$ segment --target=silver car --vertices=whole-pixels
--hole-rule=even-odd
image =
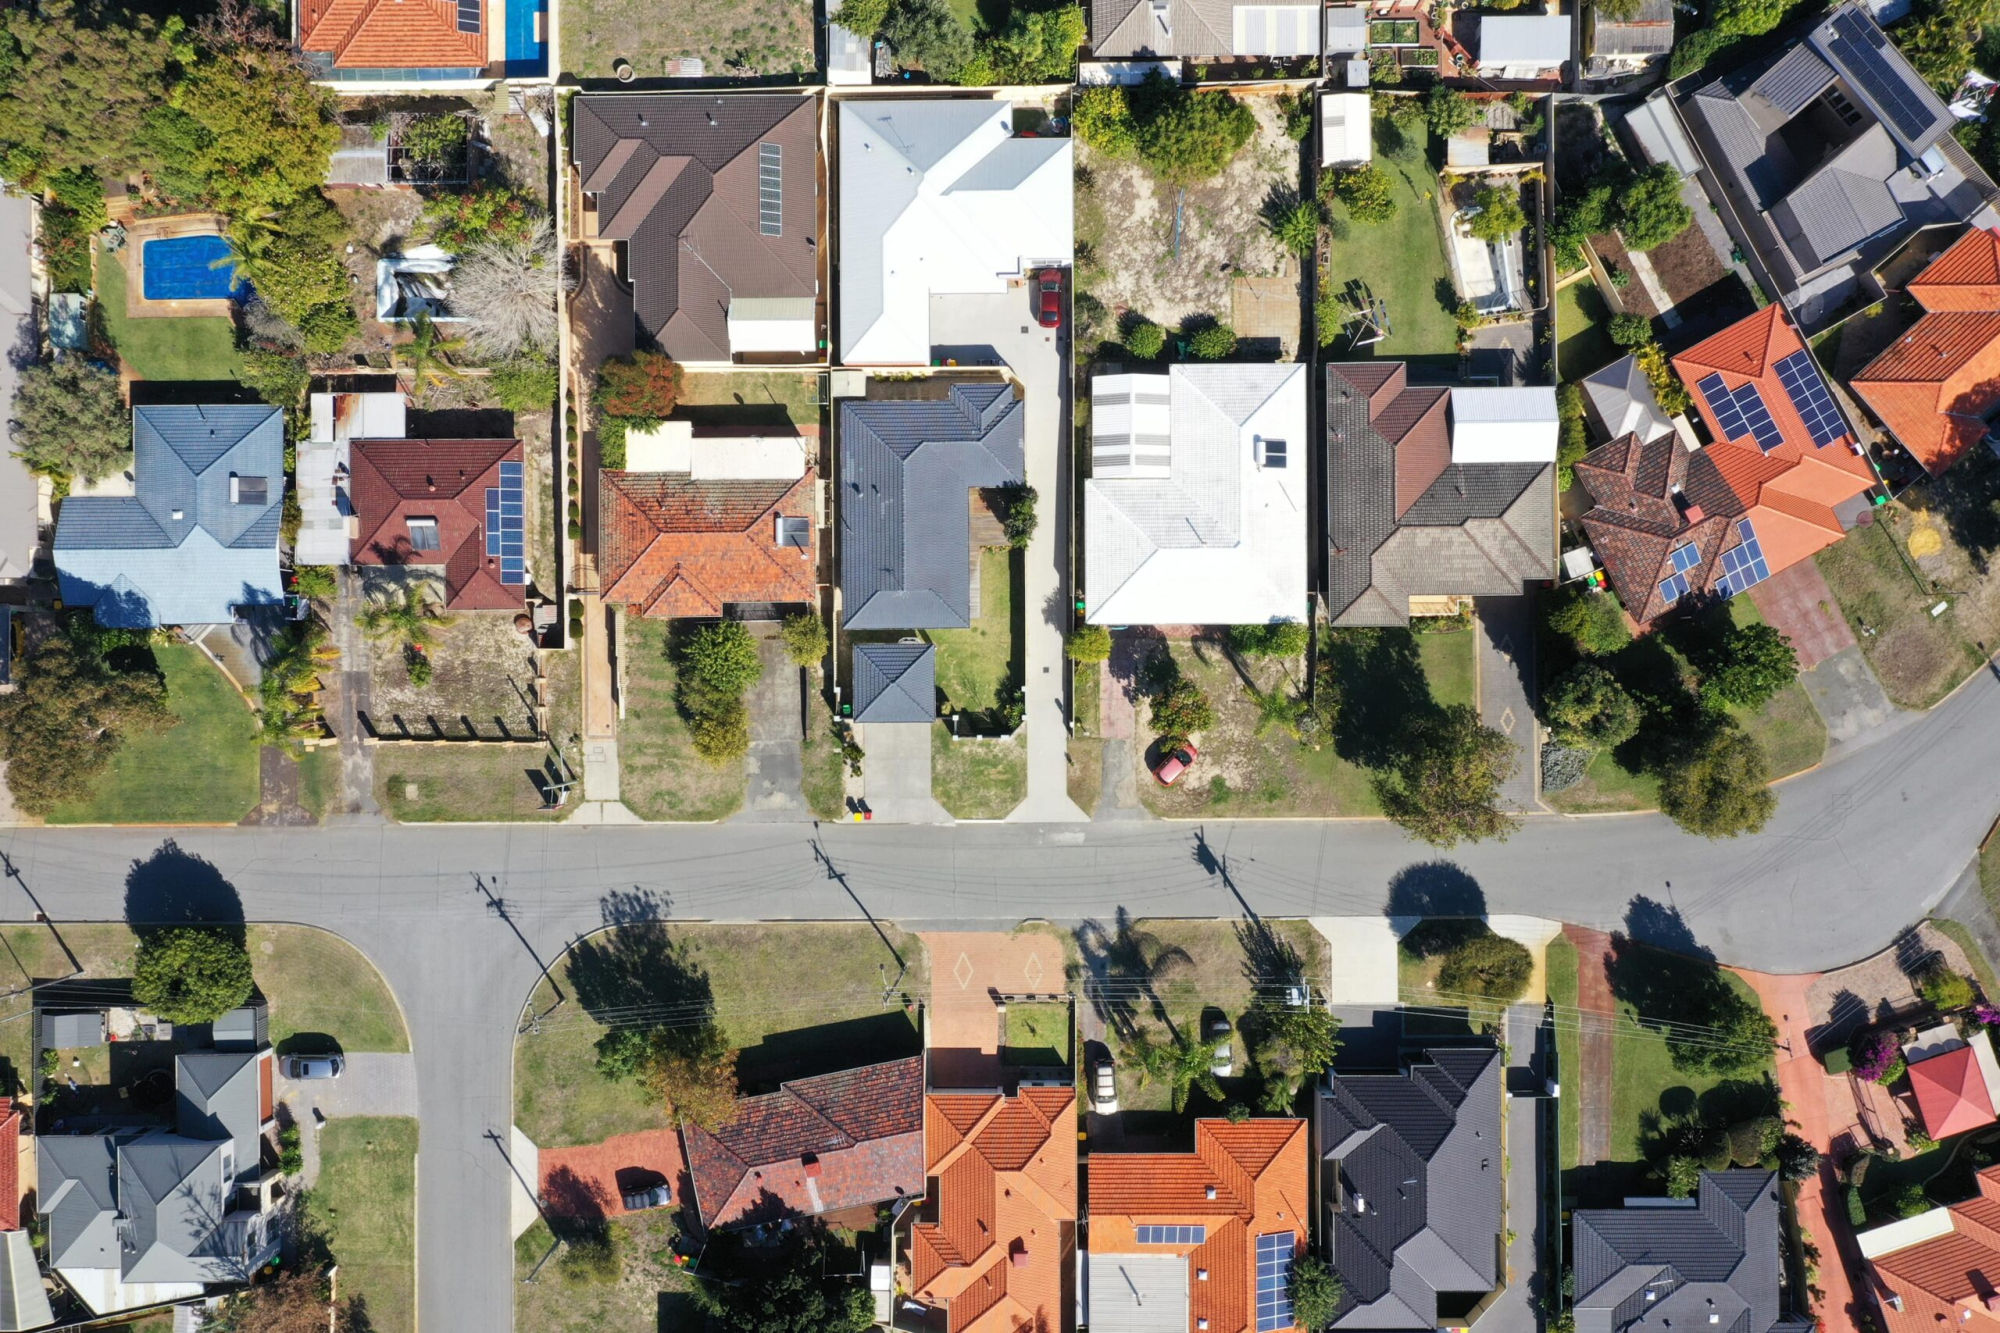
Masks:
[[[291,1055],[282,1058],[282,1072],[286,1077],[295,1081],[310,1081],[336,1079],[344,1072],[345,1062],[343,1056],[336,1054],[318,1055]]]
[[[1100,1058],[1094,1065],[1092,1071],[1092,1099],[1093,1109],[1102,1114],[1116,1114],[1119,1109],[1116,1090],[1115,1065],[1110,1058]]]
[[[1226,1017],[1219,1014],[1210,1020],[1207,1031],[1209,1040],[1217,1043],[1211,1072],[1218,1076],[1228,1076],[1233,1070],[1233,1051],[1230,1039],[1232,1031],[1230,1023]]]

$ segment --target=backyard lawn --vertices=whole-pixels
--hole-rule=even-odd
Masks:
[[[619,728],[620,791],[625,804],[644,819],[693,821],[721,819],[741,808],[746,788],[744,765],[740,760],[715,765],[694,752],[691,735],[674,699],[675,671],[669,654],[667,622],[628,617],[625,622],[623,675],[627,712]]]
[[[1388,223],[1364,224],[1348,218],[1345,206],[1335,203],[1326,279],[1332,290],[1346,291],[1356,281],[1365,283],[1375,298],[1386,301],[1393,333],[1375,345],[1350,350],[1344,337],[1332,344],[1329,354],[1341,359],[1450,356],[1456,353],[1458,332],[1453,313],[1457,302],[1435,208],[1436,176],[1429,162],[1429,131],[1399,132],[1380,119],[1375,122],[1376,163],[1386,171],[1394,187],[1397,215]]]
[[[611,78],[616,60],[630,60],[639,79],[656,79],[668,73],[667,61],[692,58],[702,60],[706,77],[744,77],[810,73],[813,68],[813,6],[803,0],[754,0],[741,4],[713,0],[663,7],[634,0],[584,0],[562,7],[560,45],[564,72],[586,80]]]
[[[957,819],[1001,819],[1025,798],[1026,782],[1025,732],[1017,731],[1011,739],[954,739],[945,723],[933,724],[932,789],[934,798]]]
[[[418,1136],[416,1119],[399,1117],[335,1118],[319,1129],[320,1175],[309,1195],[309,1208],[324,1230],[339,1271],[339,1290],[343,1299],[357,1299],[365,1303],[367,1326],[379,1333],[413,1333],[415,1326],[415,1158]]]
[[[99,253],[96,266],[97,303],[104,331],[127,367],[141,379],[169,381],[217,381],[238,379],[241,369],[234,323],[227,317],[128,317],[128,280],[121,256]]]
[[[921,941],[891,925],[837,924],[767,924],[759,926],[665,926],[647,923],[591,937],[557,964],[554,976],[564,1002],[517,1042],[515,1064],[516,1124],[539,1146],[573,1145],[671,1124],[667,1108],[634,1081],[614,1083],[596,1074],[594,1047],[604,1028],[590,1012],[639,1004],[710,1005],[730,1047],[739,1051],[737,1072],[744,1091],[765,1090],[779,1081],[914,1054],[919,1050],[918,1010],[902,1008],[898,997],[925,994],[929,976]],[[557,1003],[557,991],[545,981],[533,997],[529,1011],[540,1015]]]
[[[1585,278],[1560,289],[1557,298],[1557,321],[1559,332],[1557,351],[1559,379],[1565,382],[1580,380],[1617,358],[1619,350],[1612,342],[1609,333],[1610,312],[1593,280]]]
[[[168,704],[181,721],[163,733],[126,736],[97,783],[92,800],[59,805],[47,818],[50,824],[234,824],[256,807],[259,797],[258,755],[260,728],[255,716],[218,667],[198,648],[174,642],[151,649],[166,680]]]
[[[674,416],[709,425],[743,425],[788,424],[798,426],[820,425],[825,408],[820,404],[820,373],[731,371],[685,373]]]
[[[990,547],[980,549],[980,605],[969,628],[926,631],[926,636],[936,647],[936,677],[940,693],[955,711],[982,713],[995,707],[1008,683],[1019,681],[1018,653],[1024,609],[1015,584],[1023,577],[1022,564],[1008,547]]]

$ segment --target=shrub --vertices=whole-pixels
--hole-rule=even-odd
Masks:
[[[311,373],[303,358],[288,352],[251,349],[243,352],[243,365],[239,377],[242,383],[270,405],[296,413],[306,406],[311,380]]]
[[[1908,1182],[1883,1201],[1886,1209],[1900,1219],[1907,1219],[1919,1216],[1934,1207],[1922,1184],[1915,1182]]]
[[[131,457],[131,426],[116,373],[73,355],[58,361],[33,364],[21,371],[12,409],[14,450],[32,471],[53,477],[93,481],[123,468]]]
[[[1687,831],[1713,839],[1757,832],[1767,823],[1776,806],[1776,796],[1768,789],[1769,773],[1764,751],[1756,739],[1725,718],[1663,769],[1660,778],[1660,809]]]
[[[296,592],[302,597],[321,600],[330,599],[337,594],[337,572],[333,567],[321,566],[300,566],[294,571]]]
[[[1430,89],[1423,101],[1424,116],[1431,132],[1441,138],[1446,138],[1472,126],[1481,116],[1478,105],[1463,94],[1442,84],[1437,84]]]
[[[1556,741],[1565,745],[1613,748],[1636,734],[1642,719],[1639,705],[1610,672],[1594,663],[1584,662],[1573,667],[1552,683],[1544,697],[1544,716]]]
[[[432,660],[424,650],[413,645],[407,645],[405,651],[406,664],[411,685],[422,687],[427,686],[432,682],[434,675],[434,666]]]
[[[1546,793],[1559,792],[1573,787],[1582,781],[1588,770],[1593,756],[1591,751],[1570,747],[1551,742],[1543,746],[1541,754],[1541,790]]]
[[[1545,622],[1552,633],[1573,640],[1580,652],[1592,656],[1613,654],[1630,642],[1631,636],[1616,596],[1608,592],[1591,592],[1578,585],[1568,585],[1552,594],[1545,604]]]
[[[1207,325],[1192,332],[1188,339],[1188,349],[1191,355],[1200,360],[1221,360],[1236,353],[1239,341],[1233,329],[1226,325],[1216,323]]]
[[[94,172],[74,169],[51,173],[44,183],[55,204],[74,215],[77,226],[87,233],[94,233],[108,224],[109,216],[102,186]]]
[[[1285,249],[1299,256],[1309,256],[1316,246],[1320,227],[1320,211],[1312,199],[1303,197],[1293,201],[1287,206],[1272,213],[1267,222],[1272,234]]]
[[[1609,325],[1609,333],[1612,340],[1619,347],[1630,348],[1642,345],[1652,340],[1652,323],[1645,316],[1634,313],[1625,312],[1613,316]]]
[[[492,368],[487,382],[494,398],[503,409],[516,413],[547,410],[555,404],[558,387],[558,369],[553,362],[534,358],[525,358],[505,362]]]
[[[689,637],[683,651],[682,670],[705,686],[722,694],[740,695],[758,680],[763,669],[754,638],[740,621],[724,621],[702,627]]]
[[[1035,488],[1022,484],[1001,487],[999,499],[1001,522],[1011,548],[1024,549],[1029,545],[1038,524],[1036,509],[1038,496]]]
[[[881,34],[895,52],[900,65],[919,67],[938,80],[954,81],[973,54],[972,38],[963,22],[943,0],[894,0],[881,27]]]
[[[1672,165],[1660,162],[1640,173],[1636,181],[1626,189],[1620,200],[1618,218],[1620,234],[1628,250],[1645,251],[1666,243],[1684,231],[1693,221],[1692,211],[1681,197],[1682,180]]]
[[[1694,1158],[1678,1155],[1668,1157],[1663,1174],[1666,1194],[1670,1198],[1693,1198],[1698,1190],[1702,1164]]]
[[[217,928],[182,926],[150,931],[139,940],[132,983],[135,1000],[147,1011],[176,1024],[206,1024],[247,1002],[253,986],[251,961],[239,933]]]
[[[1847,1213],[1850,1225],[1858,1230],[1866,1227],[1868,1223],[1868,1214],[1860,1190],[1853,1186],[1848,1186],[1844,1193]]]
[[[622,1271],[622,1261],[616,1232],[600,1219],[581,1224],[566,1221],[563,1228],[563,1246],[557,1261],[558,1272],[565,1281],[572,1284],[601,1284],[617,1281]]]
[[[1072,661],[1083,664],[1094,664],[1108,660],[1113,646],[1110,631],[1104,626],[1084,625],[1076,628],[1069,637],[1065,646],[1066,656]]]
[[[1153,731],[1162,736],[1185,737],[1205,730],[1214,724],[1213,706],[1207,696],[1196,683],[1185,678],[1176,678],[1153,695],[1150,701],[1150,715]]]
[[[1074,82],[1076,53],[1088,34],[1083,9],[1073,3],[1035,12],[1013,10],[1001,35],[981,41],[960,68],[957,81],[968,85],[1062,83]]]
[[[1137,151],[1155,173],[1168,184],[1189,185],[1218,175],[1256,133],[1256,115],[1228,93],[1218,91],[1186,93],[1176,88],[1165,104],[1137,126]]]
[[[1295,622],[1234,625],[1227,629],[1227,641],[1231,650],[1243,656],[1267,658],[1296,658],[1305,652],[1310,642],[1310,632],[1305,624]]]
[[[718,764],[739,758],[747,752],[749,741],[747,712],[739,699],[729,705],[701,714],[694,719],[691,729],[693,749],[705,759]]]
[[[1524,996],[1533,971],[1533,957],[1523,944],[1488,930],[1469,938],[1446,954],[1438,974],[1438,989],[1453,996],[1476,996],[1509,1005]]]
[[[399,137],[400,144],[411,155],[430,163],[443,164],[456,163],[465,155],[470,135],[470,121],[466,117],[455,114],[431,114],[414,117],[403,129]]]
[[[1363,166],[1333,171],[1323,178],[1323,187],[1330,197],[1342,203],[1355,221],[1370,224],[1386,223],[1395,216],[1397,209],[1394,182],[1388,172],[1372,162]]]
[[[1711,27],[1696,31],[1675,41],[1669,63],[1669,78],[1678,80],[1702,68],[1733,41],[1733,34]]]
[[[304,1166],[300,1127],[295,1121],[281,1125],[278,1131],[279,1154],[280,1158],[279,1169],[284,1175],[297,1176],[303,1172]]]
[[[599,371],[595,400],[600,412],[611,417],[664,419],[670,415],[678,402],[682,384],[682,370],[671,358],[659,353],[638,351],[629,356],[608,360]]]
[[[1953,971],[1940,960],[1926,971],[1920,980],[1917,989],[1924,999],[1939,1011],[1952,1011],[1970,1007],[1975,997],[1974,986],[1968,978]]]
[[[864,39],[871,37],[880,30],[889,10],[889,0],[843,0],[836,20],[839,24]]]
[[[557,245],[551,218],[540,214],[519,234],[501,234],[479,241],[462,255],[452,277],[452,302],[455,313],[467,322],[466,346],[485,358],[502,361],[538,355],[550,359],[558,342],[556,291],[569,283],[563,252]]]
[[[1663,351],[1657,343],[1647,343],[1636,349],[1634,353],[1642,370],[1647,376],[1660,408],[1669,417],[1682,414],[1692,409],[1692,398],[1688,390],[1669,365]]]
[[[492,185],[443,192],[426,201],[422,215],[430,229],[432,241],[450,252],[460,253],[481,244],[527,237],[542,214],[530,199],[505,186]]]
[[[1885,1086],[1891,1085],[1903,1076],[1907,1066],[1895,1033],[1881,1032],[1859,1038],[1851,1047],[1854,1057],[1853,1073],[1859,1078]]]
[[[1340,1279],[1319,1255],[1308,1253],[1294,1260],[1288,1282],[1288,1291],[1296,1322],[1303,1327],[1316,1333],[1331,1323],[1344,1298],[1344,1288]]]
[[[1165,345],[1165,331],[1158,325],[1149,321],[1142,321],[1133,325],[1125,336],[1124,344],[1129,354],[1140,360],[1153,360],[1159,356]]]
[[[1293,94],[1280,95],[1279,105],[1283,114],[1287,136],[1296,142],[1303,142],[1310,136],[1315,112],[1315,97],[1311,91],[1303,91]]]
[[[1125,88],[1119,86],[1094,86],[1077,90],[1072,105],[1072,129],[1077,138],[1094,150],[1113,158],[1128,158],[1136,155],[1138,150],[1137,130]]]

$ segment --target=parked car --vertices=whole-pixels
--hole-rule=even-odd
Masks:
[[[1041,325],[1048,328],[1059,328],[1062,323],[1062,290],[1063,282],[1061,270],[1053,268],[1042,269],[1038,277],[1038,318]]]
[[[340,1077],[345,1067],[344,1057],[336,1054],[317,1055],[290,1055],[282,1058],[282,1072],[286,1077],[296,1081],[326,1080]]]
[[[1093,1109],[1102,1114],[1116,1114],[1120,1108],[1117,1100],[1114,1063],[1108,1056],[1097,1060],[1092,1070],[1092,1097]]]
[[[1163,786],[1170,786],[1192,766],[1198,756],[1198,749],[1191,743],[1184,743],[1165,753],[1155,771],[1156,780]]]
[[[1218,1076],[1230,1075],[1233,1067],[1233,1051],[1230,1039],[1232,1030],[1227,1016],[1217,1014],[1209,1021],[1207,1031],[1209,1040],[1217,1042],[1212,1070]]]

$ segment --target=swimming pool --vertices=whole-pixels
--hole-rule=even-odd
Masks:
[[[225,299],[241,294],[247,285],[236,277],[233,265],[226,263],[216,268],[216,261],[229,259],[229,247],[222,236],[212,234],[147,240],[142,248],[143,295],[146,300]]]

